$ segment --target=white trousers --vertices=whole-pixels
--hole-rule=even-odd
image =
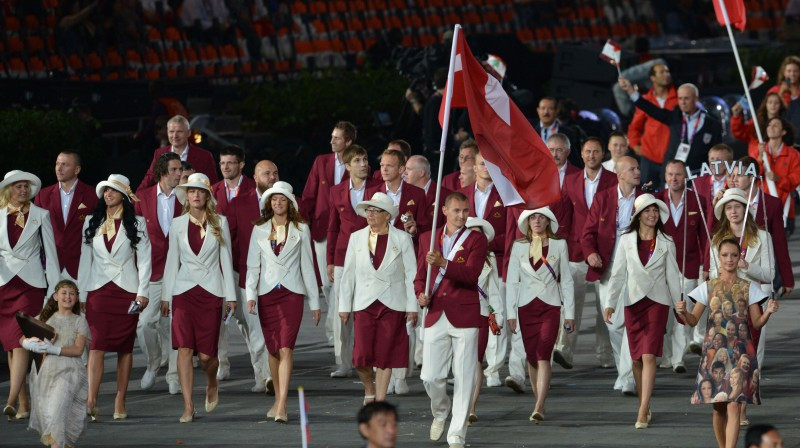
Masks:
[[[338,307],[333,307],[332,304],[333,299],[332,296],[333,283],[328,280],[327,273],[327,239],[320,241],[313,241],[315,253],[315,260],[319,271],[322,284],[322,292],[328,305],[325,323],[326,337],[329,342],[334,340],[334,333],[333,329],[336,322],[340,320],[338,314]]]
[[[628,343],[626,330],[624,320],[624,306],[626,302],[627,287],[623,287],[620,296],[615,298],[607,298],[611,266],[609,266],[600,280],[595,283],[597,291],[598,301],[599,304],[609,303],[615,310],[611,320],[612,324],[606,324],[609,333],[609,337],[616,367],[618,372],[618,376],[615,382],[614,389],[633,388],[634,383],[633,372],[633,364]]]
[[[467,430],[466,424],[476,376],[478,328],[457,328],[452,326],[443,312],[435,324],[425,329],[421,378],[427,393],[431,400],[431,411],[435,419],[445,420],[452,409],[452,416],[447,436],[447,442],[464,444]],[[452,401],[447,395],[447,375],[452,364],[454,382],[453,397]]]
[[[334,352],[338,368],[343,369],[353,369],[353,346],[354,342],[353,335],[353,318],[349,319],[347,325],[343,325],[338,315],[339,303],[339,289],[343,272],[343,267],[336,266],[334,269],[334,282],[330,292],[329,307],[329,316],[334,316],[335,319],[332,325],[334,342]]]
[[[680,324],[675,317],[674,312],[670,310],[664,338],[664,344],[663,355],[661,364],[673,366],[685,364],[683,360],[689,342],[695,340],[693,334],[697,327],[693,327]],[[695,289],[698,283],[698,279],[688,279],[684,277],[684,300],[686,301],[687,309],[690,313],[695,303],[688,298],[688,293]]]
[[[490,333],[486,350],[485,358],[488,367],[484,370],[484,374],[487,378],[492,377],[499,377],[499,369],[503,366],[508,350],[508,335],[510,332],[505,324],[500,334],[496,336]],[[506,283],[501,280],[499,283],[501,296],[501,300],[505,305],[506,289]],[[506,314],[504,309],[502,314]]]
[[[162,359],[168,357],[171,351],[171,326],[169,317],[163,318],[161,312],[161,305],[163,281],[159,280],[154,282],[150,282],[148,288],[149,304],[140,314],[136,330],[138,342],[146,361],[146,369],[154,373],[158,372]]]
[[[219,369],[230,369],[230,361],[228,355],[228,331],[235,331],[233,325],[237,326],[246,344],[253,368],[255,381],[261,385],[271,377],[267,364],[265,341],[258,316],[247,312],[247,301],[245,289],[236,288],[237,307],[230,319],[221,323],[218,349]],[[234,272],[234,280],[238,286],[239,274]]]

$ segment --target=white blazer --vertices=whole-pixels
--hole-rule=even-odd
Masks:
[[[759,241],[757,245],[748,247],[745,256],[745,260],[748,264],[748,270],[738,269],[738,276],[743,279],[753,282],[761,286],[762,290],[769,293],[772,290],[771,285],[775,275],[775,262],[771,255],[775,255],[771,237],[766,231],[758,229],[758,236]],[[719,276],[718,267],[718,251],[716,247],[711,247],[711,251],[710,255],[713,259],[710,263],[709,278],[715,278]]]
[[[134,293],[138,296],[148,297],[149,281],[151,274],[151,247],[144,217],[136,216],[136,223],[137,232],[140,240],[136,246],[136,252],[132,251],[124,226],[120,226],[110,252],[106,248],[103,235],[96,234],[90,244],[82,243],[78,277],[78,282],[81,302],[86,302],[89,291],[94,291],[111,281],[127,292]],[[82,238],[90,222],[88,215],[81,232]]]
[[[200,250],[196,256],[189,243],[188,230],[190,224],[188,213],[174,219],[170,228],[169,249],[165,265],[162,301],[167,301],[171,303],[173,296],[181,294],[198,285],[213,295],[223,298],[229,302],[236,301],[232,262],[230,233],[227,221],[224,216],[218,216],[223,242],[222,246],[213,234],[211,225],[206,222],[206,235]]]
[[[392,310],[403,312],[417,312],[418,308],[415,296],[413,283],[417,270],[415,254],[412,239],[406,232],[397,229],[390,225],[387,238],[386,251],[380,265],[377,270],[372,265],[368,244],[370,228],[366,227],[354,232],[350,236],[340,283],[338,312],[348,312],[364,310],[377,300]]]
[[[537,297],[548,305],[557,306],[563,306],[564,319],[574,319],[574,286],[569,265],[569,258],[566,241],[559,239],[549,239],[547,262],[559,278],[561,282],[557,282],[547,266],[541,265],[538,270],[534,270],[530,262],[529,251],[530,243],[526,240],[517,241],[513,244],[507,272],[507,305],[508,319],[518,319],[518,308],[530,303]]]
[[[646,297],[658,303],[669,306],[678,302],[681,296],[681,274],[676,259],[674,243],[661,232],[657,232],[656,241],[654,252],[647,264],[643,266],[638,255],[638,241],[637,234],[634,230],[619,237],[608,285],[608,291],[606,295],[606,303],[602,304],[603,308],[615,308],[615,303],[627,283],[627,292],[624,306],[632,305]]]
[[[274,256],[269,239],[272,229],[271,221],[254,227],[251,237],[247,256],[246,295],[248,301],[256,301],[259,296],[265,294],[279,285],[295,293],[308,297],[310,310],[320,310],[318,287],[314,267],[314,262],[311,247],[311,237],[308,225],[301,223],[297,227],[293,224],[288,224],[286,242],[279,256]]]
[[[47,288],[47,297],[51,295],[60,278],[60,272],[53,231],[48,211],[31,203],[28,216],[22,233],[13,249],[9,246],[8,233],[8,207],[0,208],[0,286],[5,285],[17,276],[28,284],[38,288]],[[40,257],[42,249],[45,254],[45,269],[42,268]]]
[[[504,322],[505,305],[499,287],[500,283],[496,257],[493,252],[489,252],[488,257],[489,261],[484,265],[478,280],[478,285],[481,289],[488,297],[485,297],[479,293],[479,297],[481,306],[481,316],[489,317],[490,312],[489,307],[493,308],[495,315],[495,319],[498,325],[502,327]]]

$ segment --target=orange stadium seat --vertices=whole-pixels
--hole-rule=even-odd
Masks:
[[[99,70],[103,67],[103,63],[99,55],[95,52],[90,52],[86,57],[86,66],[91,70]]]
[[[75,71],[79,71],[83,69],[84,65],[83,62],[80,57],[76,54],[70,54],[67,59],[67,63],[70,68]]]
[[[361,19],[357,17],[352,17],[348,19],[347,20],[347,27],[349,31],[361,31],[364,29],[364,25]]]
[[[39,57],[35,56],[30,58],[28,65],[28,70],[31,76],[39,78],[43,78],[47,76],[47,70],[42,60]]]
[[[54,14],[48,14],[45,18],[45,23],[47,28],[51,30],[55,29],[58,20],[56,15]]]
[[[345,25],[343,21],[337,17],[333,17],[332,19],[328,21],[328,25],[331,31],[345,31]]]
[[[13,53],[11,54],[19,53],[23,52],[24,48],[24,44],[20,38],[16,36],[8,37],[7,41],[8,49],[7,47],[8,52]]]
[[[363,43],[359,37],[355,35],[347,39],[346,44],[348,51],[352,53],[362,52],[364,49]]]
[[[291,11],[293,15],[296,15],[305,14],[309,11],[305,2],[300,0],[295,0],[292,5],[291,7]]]
[[[327,5],[324,1],[318,0],[311,2],[310,7],[310,14],[328,14],[328,9]]]
[[[362,0],[352,0],[348,2],[350,7],[350,11],[355,12],[362,12],[366,10],[366,5],[364,1]]]
[[[55,71],[59,71],[64,70],[64,63],[60,56],[56,55],[51,55],[48,59],[48,64],[51,70]]]
[[[27,71],[24,63],[21,58],[14,58],[9,61],[9,69],[8,67],[9,76],[13,78],[22,78],[27,77]]]
[[[115,68],[119,68],[123,66],[122,56],[120,54],[118,50],[114,48],[110,48],[106,53],[106,60],[109,67]]]
[[[4,22],[5,26],[5,30],[8,32],[19,32],[21,25],[20,20],[17,18],[12,16],[10,17],[6,17]]]
[[[37,36],[31,36],[26,39],[26,45],[28,52],[39,52],[44,50],[45,46],[44,41],[41,37]]]
[[[341,0],[336,0],[338,1],[328,1],[328,7],[329,11],[333,12],[334,11],[341,13],[345,13],[348,11],[347,4],[345,1]]]
[[[27,15],[25,18],[25,25],[28,30],[37,29],[40,27],[40,22],[38,18],[34,15]]]
[[[425,17],[426,26],[431,27],[438,28],[443,25],[443,21],[441,16],[437,12],[433,11],[428,13]]]

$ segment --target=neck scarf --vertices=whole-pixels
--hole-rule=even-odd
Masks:
[[[531,239],[529,250],[529,257],[535,260],[538,260],[542,258],[542,239],[538,236],[533,235]]]
[[[106,218],[100,228],[98,235],[105,235],[109,241],[116,235],[116,229],[115,220],[122,219],[123,209],[120,205],[112,215],[107,212]]]
[[[270,239],[279,243],[284,243],[286,239],[286,225],[277,225],[273,218],[271,221],[272,225],[272,232],[270,236]]]
[[[25,225],[25,221],[24,210],[27,204],[23,204],[23,205],[17,208],[10,204],[8,204],[8,214],[10,215],[16,213],[15,225],[19,226],[19,227],[24,229]]]
[[[204,213],[202,219],[197,219],[189,213],[189,218],[191,223],[196,225],[200,227],[200,233],[201,239],[204,239],[206,234],[206,216]]]

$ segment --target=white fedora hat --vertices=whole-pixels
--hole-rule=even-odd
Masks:
[[[494,229],[491,224],[487,221],[483,219],[475,217],[468,217],[465,226],[468,228],[476,227],[480,227],[489,242],[493,240],[495,233]]]
[[[660,215],[660,219],[662,223],[666,223],[670,216],[669,210],[664,202],[656,198],[651,194],[647,193],[639,196],[635,199],[634,206],[634,212],[632,218],[638,215],[643,210],[652,205],[657,205]]]
[[[209,196],[209,200],[212,201],[212,205],[216,206],[216,201],[214,197],[210,182],[208,178],[205,174],[197,172],[188,177],[187,183],[176,186],[176,197],[181,204],[185,203],[187,190],[190,188],[197,188],[206,190]]]
[[[102,199],[104,188],[111,188],[121,193],[130,201],[139,201],[139,200],[130,188],[130,181],[126,176],[118,174],[111,174],[106,181],[100,181],[96,187],[97,198]]]
[[[524,211],[520,216],[518,220],[518,228],[523,234],[527,236],[529,229],[529,218],[534,214],[540,214],[548,218],[550,222],[550,227],[552,232],[555,233],[558,231],[559,225],[555,216],[549,207],[549,205],[538,209]]]
[[[717,219],[721,219],[725,206],[729,202],[734,201],[739,202],[746,207],[748,203],[747,194],[744,190],[736,188],[730,188],[724,191],[723,197],[717,202],[714,208],[714,213]]]
[[[393,201],[385,193],[377,192],[370,198],[372,199],[359,202],[356,207],[356,212],[359,216],[366,217],[366,209],[369,207],[376,207],[389,213],[392,219],[396,217],[399,211],[394,205]]]
[[[294,206],[295,210],[299,212],[299,208],[295,197],[293,193],[293,187],[289,183],[282,181],[278,181],[262,195],[261,199],[260,208],[263,210],[273,194],[279,194],[284,195],[287,199],[291,201]]]
[[[19,170],[12,170],[5,174],[3,181],[0,184],[0,191],[7,186],[22,181],[27,181],[30,186],[30,197],[27,199],[31,200],[36,196],[41,188],[41,180],[35,175],[31,173]]]

